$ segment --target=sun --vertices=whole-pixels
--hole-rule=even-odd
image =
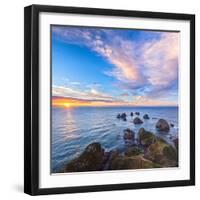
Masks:
[[[64,103],[64,106],[68,108],[71,107],[70,103]]]

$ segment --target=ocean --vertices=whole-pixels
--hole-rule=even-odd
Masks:
[[[142,127],[149,131],[166,140],[167,142],[172,144],[172,139],[178,137],[178,107],[82,107],[60,108],[52,107],[51,150],[51,173],[55,173],[60,172],[67,163],[82,153],[87,145],[94,142],[99,142],[106,151],[117,149],[123,153],[126,145],[123,138],[123,129],[129,128],[135,132],[137,137],[138,130]],[[170,131],[167,133],[161,133],[156,130],[155,125],[159,118],[167,120],[169,124],[174,124],[174,127],[170,127]],[[131,117],[130,113],[140,112],[140,118],[145,122],[140,125],[134,125],[133,120],[136,116]],[[127,114],[127,121],[123,121],[116,118],[117,114],[124,112]],[[150,118],[149,120],[143,120],[143,114],[148,114]]]

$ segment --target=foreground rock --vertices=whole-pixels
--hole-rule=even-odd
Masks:
[[[125,154],[126,156],[130,157],[131,156],[135,156],[139,155],[143,153],[142,149],[141,149],[136,146],[132,147],[130,147],[126,149]]]
[[[164,131],[168,132],[170,128],[168,122],[167,121],[163,119],[159,119],[157,123],[156,122],[156,127],[158,131]]]
[[[133,121],[134,124],[142,124],[144,122],[138,117],[136,117]]]
[[[117,155],[111,161],[109,168],[111,170],[117,170],[134,169],[141,169],[152,168],[159,167],[159,165],[152,162],[152,161],[145,159],[142,155],[127,157],[129,156],[125,156]]]
[[[146,114],[142,117],[145,119],[150,119],[148,115],[149,114]]]
[[[177,166],[178,162],[178,158],[177,151],[169,144],[163,140],[161,139],[157,139],[156,142],[151,144],[148,148],[147,153],[146,151],[145,157],[153,162],[157,163],[164,167],[173,167]]]
[[[103,162],[104,162],[104,149],[102,148],[100,143],[93,143],[89,145],[88,145],[84,151],[79,157],[74,159],[69,163],[67,165],[65,169],[66,172],[77,172],[90,171],[94,171],[101,170]]]
[[[157,137],[152,133],[148,131],[147,132],[144,128],[140,128],[139,132],[138,133],[138,137],[140,144],[141,144],[146,147],[147,147],[152,144],[156,142]]]
[[[135,133],[130,129],[126,129],[124,130],[124,134],[123,138],[126,140],[134,140],[135,136]]]

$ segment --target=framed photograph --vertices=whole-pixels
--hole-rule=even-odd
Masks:
[[[25,72],[24,157],[24,192],[33,195],[133,189],[178,186],[195,185],[195,16],[190,14],[182,14],[86,8],[36,5],[25,7]]]

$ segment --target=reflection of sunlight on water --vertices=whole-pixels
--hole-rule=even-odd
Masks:
[[[76,139],[80,137],[76,134],[77,127],[76,124],[76,120],[75,122],[73,115],[73,111],[70,107],[70,109],[66,109],[65,116],[65,120],[64,120],[66,123],[64,127],[64,136],[65,134],[64,139],[65,141],[68,140]]]

